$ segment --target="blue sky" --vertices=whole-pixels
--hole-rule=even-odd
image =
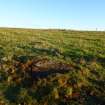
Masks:
[[[0,27],[12,27],[37,28],[55,28],[80,29],[96,29],[96,28],[105,30],[105,0],[0,0]]]

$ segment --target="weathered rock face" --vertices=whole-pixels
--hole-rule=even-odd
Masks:
[[[69,71],[69,69],[70,71],[72,67],[71,66],[71,65],[65,63],[52,61],[50,60],[41,60],[35,63],[34,64],[33,66],[32,64],[32,76],[35,77],[45,77],[52,74],[57,73],[64,73]]]
[[[43,59],[37,59],[29,60],[25,63],[18,63],[17,67],[19,67],[19,69],[23,70],[30,73],[31,74],[33,78],[38,77],[44,77],[50,75],[54,73],[64,73],[70,71],[72,69],[72,65],[61,62],[59,62],[51,60],[45,58]]]
[[[35,68],[39,69],[38,70],[38,71],[42,71],[53,70],[70,70],[70,65],[69,64],[65,64],[61,62],[56,62],[51,60],[45,59],[43,59],[36,62],[33,62],[32,69],[32,71],[37,71]]]

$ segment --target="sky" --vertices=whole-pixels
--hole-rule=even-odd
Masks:
[[[105,30],[105,0],[0,0],[0,27],[11,27],[30,28],[53,28],[70,29],[89,30],[96,30],[96,28],[100,30]]]

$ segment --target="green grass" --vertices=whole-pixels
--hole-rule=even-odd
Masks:
[[[48,30],[20,29],[11,29],[1,28],[0,31],[0,104],[7,105],[24,105],[22,104],[29,105],[104,105],[105,103],[105,32],[74,31],[70,30]],[[72,71],[68,72],[69,73],[51,75],[45,78],[40,79],[42,78],[37,79],[30,87],[30,80],[22,77],[22,72],[18,73],[17,68],[14,68],[14,58],[19,56],[23,56],[22,61],[25,60],[29,59],[29,57],[34,58],[38,57],[41,58],[47,58],[53,60],[57,62],[60,61],[71,64],[74,66]],[[14,76],[18,79],[16,80],[11,80]],[[20,79],[18,78],[22,79],[19,83],[16,81]],[[15,72],[11,74],[11,70]]]

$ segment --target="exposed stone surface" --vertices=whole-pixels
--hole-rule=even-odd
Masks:
[[[17,68],[18,68],[25,71],[30,73],[33,77],[44,77],[52,74],[53,73],[64,73],[69,71],[72,70],[73,66],[69,64],[65,63],[59,61],[59,62],[47,59],[48,58],[45,58],[41,59],[37,59],[29,60],[25,63],[18,62],[17,64]]]

